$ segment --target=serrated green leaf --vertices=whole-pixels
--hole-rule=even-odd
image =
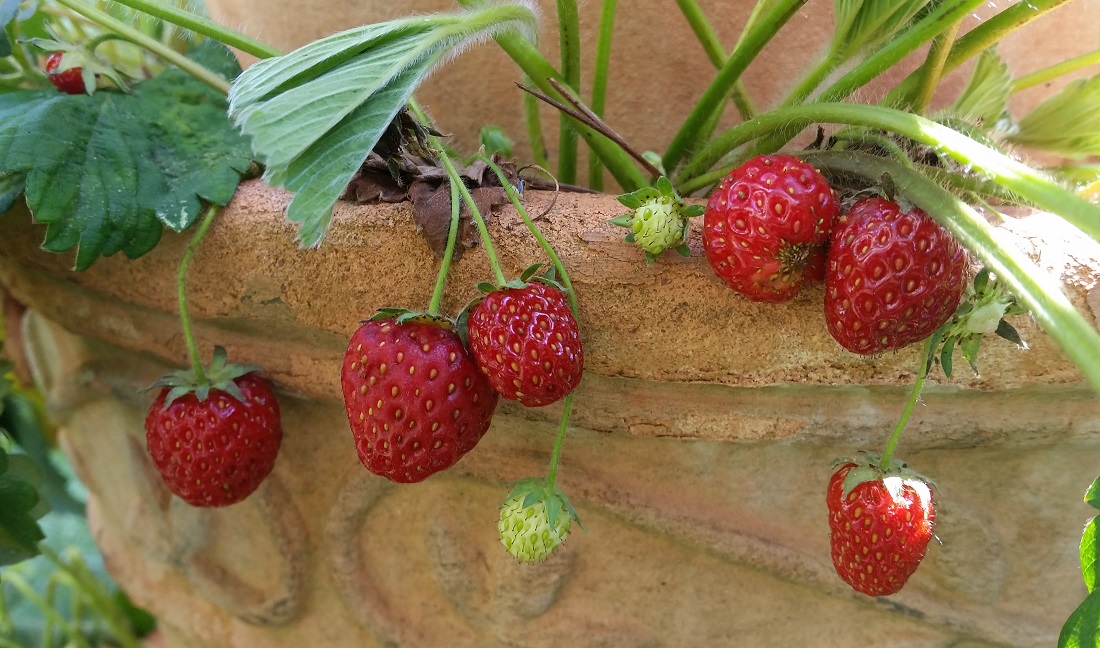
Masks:
[[[1008,97],[1011,90],[1011,77],[1006,63],[992,48],[983,51],[979,58],[966,87],[952,106],[952,112],[961,116],[981,120],[985,126],[993,126],[1005,111]]]
[[[10,210],[21,195],[23,195],[24,187],[24,180],[22,174],[6,174],[0,176],[0,216],[2,216]]]
[[[1057,94],[1041,103],[1023,118],[1019,123],[1017,132],[1009,136],[1010,141],[1018,144],[1047,151],[1070,158],[1077,159],[1092,155],[1100,155],[1100,110],[1096,109],[1100,102],[1100,75],[1074,81]]]
[[[1086,492],[1084,499],[1085,503],[1094,508],[1100,510],[1100,477],[1098,477],[1092,484]]]
[[[1094,589],[1074,611],[1067,620],[1062,629],[1058,641],[1058,648],[1095,648],[1100,642],[1100,591]]]
[[[1100,572],[1100,565],[1097,561],[1097,540],[1100,533],[1100,517],[1094,517],[1086,527],[1083,533],[1080,548],[1080,561],[1082,576],[1089,592],[1093,591],[1097,582],[1097,577]]]
[[[903,28],[928,4],[928,0],[836,0],[834,4],[836,20],[833,44],[833,49],[850,52],[872,49],[886,41]]]
[[[332,209],[350,181],[413,92],[435,65],[469,43],[505,30],[530,27],[535,20],[529,9],[518,4],[490,5],[466,12],[413,17],[354,29],[311,43],[285,56],[272,58],[254,65],[237,80],[230,93],[230,113],[243,132],[252,138],[253,147],[266,166],[265,178],[270,184],[282,186],[296,193],[286,213],[289,219],[300,224],[298,237],[303,246],[312,247],[320,244],[331,220]]]
[[[202,212],[202,199],[224,205],[232,197],[243,173],[251,167],[251,151],[246,140],[232,128],[225,114],[224,99],[215,91],[178,69],[170,69],[153,79],[135,85],[129,94],[101,90],[93,96],[38,92],[0,94],[0,173],[25,173],[25,197],[36,221],[47,225],[43,248],[59,253],[77,246],[76,269],[88,268],[98,257],[122,252],[132,259],[152,249],[161,237],[163,224],[179,232],[189,227]],[[229,66],[228,50],[211,40],[193,49],[192,57],[223,73]]]

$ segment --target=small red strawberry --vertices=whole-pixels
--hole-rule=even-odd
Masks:
[[[44,68],[50,82],[61,92],[76,95],[85,93],[86,89],[83,77],[83,68],[79,66],[74,66],[62,69],[63,58],[66,54],[61,51],[55,51],[47,57]]]
[[[804,161],[790,155],[768,155],[753,158],[729,173],[711,197],[704,215],[703,243],[708,260],[717,275],[735,291],[755,301],[781,302],[790,299],[804,282],[821,278],[828,234],[840,209],[835,194],[822,174]]]
[[[226,364],[224,350],[219,347],[209,370],[205,372],[206,380],[197,380],[193,370],[171,373],[155,385],[163,387],[148,413],[145,422],[147,447],[155,466],[170,490],[194,507],[219,507],[237,503],[250,495],[272,471],[282,440],[282,431],[279,406],[270,384],[256,373],[257,367]]]
[[[919,566],[933,533],[935,514],[931,490],[923,479],[899,466],[884,472],[875,465],[875,457],[869,457],[869,462],[860,465],[850,462],[842,464],[830,479],[826,497],[831,535],[831,556],[837,574],[855,590],[870,596],[886,596],[898,592]]]
[[[968,282],[969,262],[965,249],[944,229],[918,208],[903,212],[897,203],[878,197],[861,199],[840,219],[832,234],[828,258],[824,307],[828,329],[837,342],[853,353],[872,354],[895,349],[926,338],[951,318],[959,304]]]
[[[346,410],[360,460],[371,472],[401,483],[418,482],[453,465],[465,454],[474,448],[488,429],[498,398],[456,334],[445,321],[426,317],[392,316],[393,311],[384,311],[379,319],[365,322],[351,337],[343,364],[341,380]]]
[[[515,400],[528,407],[544,406],[562,399],[578,385],[582,377],[584,359],[578,324],[565,294],[553,286],[532,282],[517,288],[508,287],[490,292],[471,310],[468,322],[468,331],[471,353],[495,390],[506,399]]]

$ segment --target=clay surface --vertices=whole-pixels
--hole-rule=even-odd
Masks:
[[[823,491],[832,458],[883,444],[904,402],[918,358],[915,348],[875,359],[845,353],[824,331],[819,287],[782,306],[753,304],[733,294],[710,273],[694,233],[691,259],[668,255],[647,269],[641,252],[604,221],[622,210],[609,196],[563,194],[539,223],[572,272],[581,302],[588,371],[578,391],[560,477],[585,524],[550,561],[532,569],[514,563],[499,545],[494,522],[508,482],[545,471],[560,410],[501,404],[488,435],[454,469],[417,486],[396,487],[358,465],[339,394],[337,374],[348,334],[379,305],[425,306],[438,262],[413,226],[407,205],[339,206],[329,238],[320,250],[298,250],[282,214],[287,194],[249,181],[219,218],[197,255],[189,279],[192,313],[204,354],[219,342],[238,361],[260,363],[278,385],[286,439],[272,478],[251,498],[227,510],[190,509],[164,489],[144,453],[142,420],[152,396],[140,390],[186,357],[175,312],[175,270],[187,237],[169,235],[154,252],[136,261],[105,258],[83,273],[70,272],[71,258],[37,251],[42,231],[19,209],[0,219],[0,287],[29,310],[20,327],[26,359],[63,431],[67,451],[94,498],[88,510],[109,568],[134,598],[157,614],[170,648],[261,648],[369,646],[699,646],[732,645],[1049,646],[1082,595],[1076,544],[1090,510],[1079,500],[1095,473],[1100,402],[1050,340],[1025,317],[1016,322],[1031,347],[1027,352],[994,340],[986,345],[979,377],[960,365],[955,378],[930,383],[901,446],[906,461],[938,479],[940,540],[902,594],[875,601],[849,591],[831,572]],[[999,231],[1034,254],[1089,317],[1100,261],[1095,246],[1041,213],[1007,222]],[[542,259],[511,207],[496,212],[490,228],[508,273]],[[454,313],[490,275],[481,250],[472,249],[453,270],[445,306]],[[551,194],[528,192],[524,201],[535,215],[550,207]]]

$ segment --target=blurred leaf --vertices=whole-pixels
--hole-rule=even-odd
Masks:
[[[22,561],[37,555],[38,551],[37,545],[45,536],[37,521],[44,498],[40,498],[33,484],[28,482],[27,476],[33,479],[34,463],[22,455],[11,455],[0,445],[0,565],[8,565]]]
[[[1086,493],[1084,499],[1085,503],[1094,508],[1100,510],[1100,477],[1098,477],[1089,488]]]
[[[952,112],[962,116],[980,120],[984,126],[992,127],[1005,111],[1012,80],[1006,62],[991,48],[982,52],[967,85],[952,107]]]
[[[1100,98],[1100,75],[1075,81],[1061,91],[1040,104],[1020,120],[1017,132],[1009,136],[1010,140],[1017,144],[1047,151],[1070,158],[1077,159],[1092,155],[1100,155]]]
[[[11,209],[15,202],[24,193],[24,180],[22,174],[0,174],[0,216],[2,216]]]
[[[1100,639],[1100,591],[1094,589],[1084,600],[1070,616],[1063,627],[1058,640],[1058,648],[1096,648]]]
[[[0,57],[6,57],[12,55],[12,44],[7,32],[6,28],[15,18],[18,13],[20,0],[0,0]]]
[[[836,22],[833,43],[833,50],[853,53],[863,50],[873,49],[887,41],[898,32],[910,24],[911,20],[928,4],[928,0],[835,0],[835,9]]]
[[[68,492],[70,477],[62,473],[54,463],[45,433],[40,424],[40,419],[34,404],[27,396],[14,391],[2,400],[5,406],[0,410],[0,430],[6,431],[41,471],[40,490],[53,509],[68,512],[83,513],[83,505]]]
[[[511,158],[514,144],[513,140],[508,136],[502,127],[494,125],[486,125],[481,130],[479,136],[480,145],[485,148],[485,154],[492,156],[492,155],[499,154],[506,158]]]

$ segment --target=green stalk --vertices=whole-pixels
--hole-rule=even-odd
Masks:
[[[549,466],[547,478],[547,490],[552,493],[555,487],[557,474],[572,406],[573,394],[569,393],[563,401],[563,411]]]
[[[200,355],[193,336],[191,322],[188,311],[186,292],[186,275],[195,252],[212,224],[219,209],[218,205],[211,205],[208,209],[187,248],[179,265],[177,276],[177,297],[179,308],[183,335],[197,383],[201,385],[206,383],[207,379]]]
[[[523,103],[528,139],[534,163],[545,168],[549,168],[549,163],[545,140],[543,134],[540,109],[541,107],[539,99],[530,93],[523,93]],[[591,159],[598,159],[595,155]]]
[[[489,157],[482,155],[482,159],[496,175],[504,188],[510,200],[533,236],[550,259],[569,297],[572,310],[577,314],[578,308],[576,296],[568,273],[559,256],[542,234],[529,215],[522,203],[516,189],[500,167]]]
[[[611,47],[617,4],[617,0],[603,0],[598,37],[590,109],[602,118],[605,110],[610,62]],[[603,166],[598,156],[590,154],[588,158],[589,168],[589,188],[601,192],[603,188]],[[527,96],[534,100],[536,99],[528,93]]]
[[[925,383],[935,350],[935,346],[941,337],[937,333],[929,337],[926,342],[920,368],[916,379],[905,407],[882,455],[879,466],[884,471],[889,469],[895,450],[906,427]]]
[[[282,53],[261,42],[180,7],[173,6],[153,0],[113,0],[119,4],[143,12],[166,22],[216,40],[226,45],[261,59],[278,56]]]
[[[1014,4],[990,18],[957,40],[953,46],[944,64],[943,74],[949,73],[972,57],[993,46],[1008,35],[1066,3],[1071,0],[1024,0]],[[892,106],[903,105],[904,98],[911,96],[919,80],[920,69],[913,72],[888,93],[881,103]]]
[[[932,100],[943,74],[944,64],[953,44],[961,23],[957,21],[950,27],[935,37],[922,68],[921,82],[913,106],[914,112],[921,114],[925,113]]]
[[[814,101],[822,103],[841,101],[895,65],[922,45],[965,17],[986,0],[956,0],[952,2],[945,2],[909,28],[895,37],[824,90]],[[787,144],[799,131],[784,127],[752,148],[748,156],[777,151]],[[945,63],[944,74],[952,69]],[[893,105],[885,100],[884,105]]]
[[[507,281],[499,263],[491,238],[484,220],[473,198],[446,151],[440,147],[439,154],[440,160],[444,165],[453,187],[457,188],[470,211],[481,236],[483,245],[494,277],[498,286],[504,285]]]
[[[794,107],[775,111],[739,125],[727,131],[697,155],[685,169],[677,186],[686,193],[695,188],[701,174],[738,146],[777,129],[794,125],[800,129],[811,123],[820,122],[853,124],[891,131],[932,147],[963,165],[1001,185],[1038,207],[1057,214],[1095,239],[1100,241],[1100,207],[1066,190],[1044,175],[1009,157],[947,127],[925,118],[902,111],[880,106],[840,103],[822,103]]]
[[[727,54],[711,24],[706,17],[696,0],[676,0],[681,11],[710,61],[717,69],[721,69],[727,58]],[[756,113],[743,82],[739,78],[734,84],[731,90],[731,96],[743,120],[751,119]]]
[[[178,52],[169,48],[159,41],[138,31],[125,23],[81,0],[55,0],[60,4],[94,22],[106,30],[116,33],[124,39],[148,51],[181,69],[223,94],[228,94],[230,87],[229,81],[207,68],[190,59]]]
[[[443,296],[449,269],[452,263],[459,225],[461,207],[459,190],[453,178],[449,183],[450,187],[451,217],[446,248],[428,309],[427,314],[431,316],[438,315]]]
[[[733,86],[747,67],[785,23],[796,13],[807,0],[785,0],[774,7],[744,38],[716,75],[674,137],[662,159],[663,167],[671,173],[675,168],[698,142],[701,134],[710,122],[714,113],[722,107]]]
[[[557,7],[560,42],[562,76],[566,85],[575,93],[580,93],[580,37],[579,12],[576,0],[557,0]],[[572,119],[561,113],[559,131],[558,176],[564,183],[575,184],[577,175],[578,145],[578,133],[572,126]]]
[[[576,128],[592,150],[603,162],[624,191],[629,192],[649,185],[649,180],[638,168],[630,156],[615,143],[579,122],[574,122]],[[548,96],[564,101],[561,95],[547,80],[552,79],[562,81],[562,77],[546,60],[532,43],[517,33],[510,32],[496,36],[496,42],[531,79]],[[465,7],[474,0],[460,0]]]
[[[1062,76],[1100,63],[1100,49],[1088,53],[1037,71],[1014,80],[1011,86],[1010,92],[1015,93],[1050,81]]]
[[[42,598],[21,575],[7,571],[4,575],[4,580],[17,590],[20,595],[36,608],[52,623],[61,628],[72,646],[76,648],[91,648],[88,640],[59,613]]]
[[[1094,389],[1100,392],[1100,334],[1077,310],[1064,293],[1061,282],[1040,268],[1025,254],[1014,246],[1007,246],[1000,242],[1000,236],[984,217],[952,194],[918,172],[876,156],[844,152],[811,152],[803,157],[818,168],[860,176],[871,182],[878,182],[884,172],[889,174],[899,192],[933,217],[984,263],[999,279],[1003,280],[1046,332],[1078,367]]]

